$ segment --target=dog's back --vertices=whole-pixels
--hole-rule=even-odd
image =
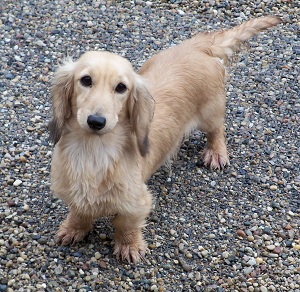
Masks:
[[[212,134],[214,140],[223,141],[221,128],[224,123],[225,103],[225,87],[226,71],[225,67],[244,42],[261,31],[280,23],[281,19],[273,16],[269,16],[251,20],[231,29],[200,33],[190,39],[184,41],[178,45],[161,52],[149,59],[142,67],[139,73],[145,78],[148,88],[156,101],[156,108],[149,135],[150,144],[150,153],[146,159],[147,171],[145,178],[149,177],[153,171],[163,163],[164,159],[176,151],[184,135],[188,134],[196,128],[207,133],[221,132],[216,135]],[[204,160],[205,164],[220,168],[229,163],[225,143],[221,142],[214,152],[220,154],[216,161],[210,158]]]

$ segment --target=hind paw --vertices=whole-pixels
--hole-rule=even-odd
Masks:
[[[219,170],[224,168],[226,165],[230,165],[230,163],[227,154],[221,154],[211,149],[206,148],[203,152],[202,157],[204,165],[208,167],[212,170],[217,169]]]

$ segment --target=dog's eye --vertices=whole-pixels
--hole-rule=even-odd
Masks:
[[[81,84],[86,87],[91,87],[92,85],[92,78],[88,75],[84,76],[80,79]]]
[[[115,90],[116,92],[121,94],[125,92],[127,89],[126,85],[122,83],[120,83],[116,86]]]

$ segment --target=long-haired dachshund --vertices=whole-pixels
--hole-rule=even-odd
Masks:
[[[152,197],[145,184],[151,175],[162,165],[165,160],[177,150],[184,136],[197,129],[206,133],[207,145],[203,152],[203,163],[212,168],[222,168],[229,163],[225,140],[224,125],[226,95],[225,90],[226,65],[234,53],[242,43],[257,33],[281,22],[277,17],[270,16],[251,20],[231,29],[206,33],[200,33],[176,46],[163,51],[149,59],[136,74],[131,64],[124,58],[108,52],[86,52],[75,62],[69,59],[56,72],[52,85],[53,118],[49,124],[51,137],[55,145],[52,162],[51,181],[53,192],[67,204],[70,210],[68,215],[57,232],[57,241],[63,245],[80,241],[92,229],[93,221],[100,216],[114,215],[113,224],[115,228],[114,253],[119,258],[137,262],[144,257],[147,246],[143,238],[142,230],[152,205]]]

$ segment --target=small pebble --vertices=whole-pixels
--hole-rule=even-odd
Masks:
[[[249,242],[253,242],[254,240],[254,236],[250,235],[252,236],[248,236],[247,239]]]
[[[18,179],[14,181],[13,185],[16,187],[20,186],[23,182],[21,182],[23,181]]]
[[[213,239],[217,236],[214,234],[209,234],[208,237],[209,239]]]
[[[0,284],[0,292],[6,292],[7,290],[7,285],[3,284]]]
[[[268,290],[265,286],[261,286],[260,289],[261,292],[268,292]]]
[[[273,250],[275,249],[275,245],[269,245],[267,246],[266,246],[268,250],[274,251]]]
[[[251,266],[258,264],[257,263],[257,262],[255,258],[251,257],[249,261],[246,263]]]
[[[106,269],[107,267],[106,263],[104,261],[100,260],[98,263],[99,265],[102,269]]]
[[[188,264],[181,258],[180,257],[179,261],[184,271],[188,272],[192,270],[192,266]]]
[[[246,237],[246,235],[244,231],[242,230],[237,230],[237,235],[241,237]]]
[[[29,211],[30,207],[28,206],[30,205],[24,204],[23,209],[25,211]]]
[[[18,257],[17,260],[18,263],[24,263],[24,259],[22,257]]]
[[[293,249],[298,250],[300,250],[300,245],[298,244],[297,244],[293,246]]]
[[[56,275],[61,275],[63,271],[63,268],[60,266],[56,266],[54,270],[54,271]]]
[[[273,250],[272,252],[276,254],[281,254],[282,250],[283,249],[279,246],[276,246]]]
[[[229,256],[229,252],[226,251],[222,253],[222,257],[224,258],[228,258]]]
[[[101,240],[106,240],[107,237],[106,234],[102,233],[101,232],[99,236]]]

